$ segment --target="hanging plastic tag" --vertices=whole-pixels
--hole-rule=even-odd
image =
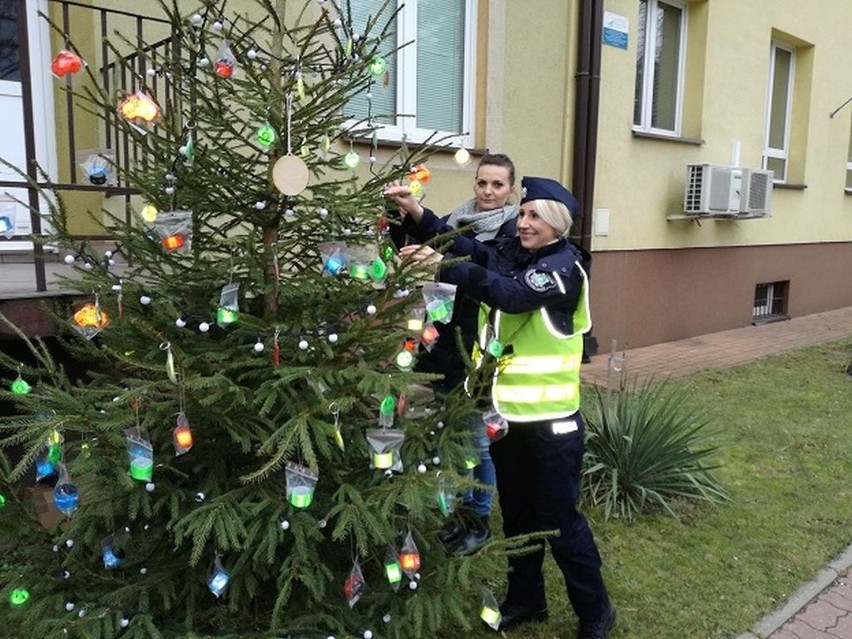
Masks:
[[[173,442],[175,450],[175,454],[179,456],[184,454],[191,449],[194,443],[193,436],[188,420],[184,412],[180,412],[177,417],[176,421],[176,425],[173,431]]]
[[[132,478],[139,481],[151,481],[153,473],[153,447],[147,432],[143,429],[135,427],[124,430],[128,447],[129,467],[129,473]]]
[[[345,243],[339,242],[323,242],[318,245],[322,266],[323,274],[328,275],[335,276],[345,271],[347,264],[347,247]]]
[[[423,296],[426,303],[426,311],[428,319],[434,323],[436,322],[449,323],[453,315],[456,285],[441,282],[439,283],[428,283],[423,286],[422,291]]]
[[[208,579],[207,584],[208,588],[215,597],[219,598],[224,592],[227,587],[230,580],[230,575],[223,567],[219,558],[217,557],[214,562],[214,565],[210,576]]]
[[[97,335],[108,325],[110,320],[108,314],[100,308],[97,298],[95,302],[85,304],[73,313],[72,320],[72,325],[78,333],[88,340],[92,339]]]
[[[386,395],[383,399],[380,405],[378,423],[380,427],[385,428],[393,427],[396,402],[392,395]]]
[[[372,451],[370,467],[376,469],[402,472],[403,466],[400,452],[405,436],[404,431],[392,429],[368,429],[365,434]]]
[[[494,595],[490,590],[486,590],[483,595],[482,606],[480,613],[480,618],[490,627],[495,631],[499,630],[500,624],[502,617],[497,601]]]
[[[456,493],[451,490],[447,490],[443,477],[439,477],[438,482],[436,499],[438,507],[443,516],[448,516],[455,510],[456,498]]]
[[[228,79],[232,77],[234,73],[236,65],[236,59],[231,49],[227,40],[223,40],[218,48],[213,68],[215,74],[219,77],[224,79]]]
[[[409,578],[413,580],[421,565],[421,560],[420,553],[414,540],[411,531],[409,531],[402,546],[400,554],[400,564],[402,569]]]
[[[126,554],[126,550],[125,552],[127,532],[108,536],[102,542],[102,558],[105,568],[112,570],[119,568],[123,564]]]
[[[366,583],[362,571],[357,560],[353,565],[343,587],[345,597],[350,608],[354,607],[366,590]]]
[[[167,252],[185,253],[190,251],[192,238],[192,211],[186,210],[177,211],[160,212],[155,220],[151,225],[161,239],[163,249]]]
[[[78,163],[88,183],[97,186],[115,186],[117,182],[113,168],[115,164],[115,153],[112,151],[91,151],[81,152],[77,155],[78,159]],[[84,152],[88,154],[79,161]]]
[[[402,569],[399,560],[399,553],[391,545],[387,551],[384,560],[384,565],[385,575],[392,588],[396,591],[399,589],[402,579]]]
[[[221,288],[219,304],[217,312],[217,325],[221,328],[225,328],[238,321],[239,317],[239,307],[238,300],[240,283],[229,283]]]
[[[308,507],[312,503],[315,489],[319,477],[308,467],[292,462],[287,462],[285,471],[286,481],[286,495],[289,502],[296,508],[303,509]]]
[[[493,408],[487,411],[482,414],[482,422],[487,436],[492,443],[500,440],[508,434],[509,426],[509,422]]]
[[[69,474],[64,466],[58,466],[59,477],[54,488],[53,499],[55,507],[67,517],[70,517],[77,508],[79,503],[79,491],[72,481]]]

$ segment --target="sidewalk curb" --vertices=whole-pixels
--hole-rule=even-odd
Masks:
[[[830,586],[837,578],[852,566],[852,545],[851,545],[825,568],[819,572],[813,580],[805,584],[787,600],[783,607],[765,617],[754,625],[750,630],[740,635],[735,639],[765,639],[788,621],[794,617],[824,590]]]

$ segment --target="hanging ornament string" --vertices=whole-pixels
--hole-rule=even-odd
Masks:
[[[292,92],[288,92],[285,101],[286,125],[286,154],[278,159],[272,167],[272,180],[277,189],[286,195],[293,196],[299,194],[306,189],[310,178],[308,167],[301,158],[292,154],[292,103],[293,99]]]
[[[166,351],[166,372],[169,380],[176,385],[178,384],[178,378],[176,370],[174,357],[169,342],[162,342],[159,349]]]
[[[293,97],[289,91],[285,99],[286,134],[287,155],[292,155],[291,138],[292,116],[292,107]]]
[[[273,359],[273,363],[276,368],[280,366],[280,347],[279,342],[280,330],[277,326],[274,331],[273,342],[272,355]]]
[[[340,409],[337,402],[330,402],[328,409],[334,420],[334,431],[335,442],[341,451],[345,451],[345,446],[341,431],[339,415],[340,415]]]

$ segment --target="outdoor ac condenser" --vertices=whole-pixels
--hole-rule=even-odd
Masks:
[[[742,215],[755,216],[767,216],[771,210],[771,198],[773,186],[774,173],[770,170],[754,169],[743,169],[742,187],[739,210]]]
[[[687,177],[684,198],[684,214],[691,216],[737,216],[740,212],[741,193],[743,184],[743,169],[727,166],[708,164],[689,164],[687,168]]]

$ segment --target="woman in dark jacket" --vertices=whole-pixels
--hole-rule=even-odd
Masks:
[[[449,227],[460,230],[462,235],[481,242],[490,243],[515,236],[518,207],[514,202],[515,168],[510,158],[503,154],[487,154],[482,157],[477,167],[474,183],[474,196],[442,219]],[[441,541],[454,549],[457,554],[470,554],[480,547],[490,536],[489,517],[491,512],[493,491],[496,481],[494,465],[489,452],[489,441],[478,415],[473,424],[475,444],[479,452],[479,464],[473,468],[473,475],[477,482],[487,488],[475,488],[462,496],[462,508],[459,515],[450,520],[440,536]],[[443,379],[434,385],[437,395],[447,394],[462,384],[466,376],[465,361],[460,352],[457,335],[459,335],[466,353],[470,353],[477,336],[477,318],[479,302],[470,297],[462,295],[457,297],[452,320],[448,324],[436,323],[439,338],[431,350],[420,352],[415,370],[443,375]],[[391,225],[391,236],[398,247],[403,246],[415,230],[409,218],[405,217],[400,225]],[[422,247],[424,253],[432,250]]]

